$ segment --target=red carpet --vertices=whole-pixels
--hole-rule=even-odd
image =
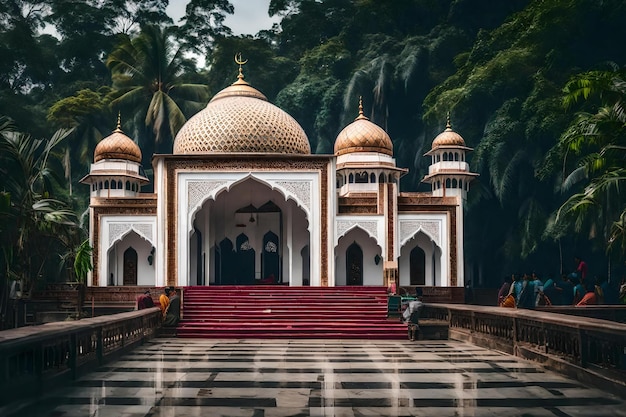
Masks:
[[[295,287],[269,285],[265,286],[216,286],[184,288],[182,318],[177,331],[178,337],[221,338],[267,338],[380,339],[406,339],[406,327],[396,319],[387,319],[387,296],[385,287]]]

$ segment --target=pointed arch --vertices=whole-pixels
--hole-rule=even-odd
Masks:
[[[105,249],[108,251],[116,244],[124,239],[128,235],[133,232],[149,243],[154,247],[156,245],[152,238],[153,233],[151,224],[146,224],[141,223],[137,224],[111,224],[110,226],[109,239],[109,243]]]
[[[187,194],[188,211],[187,232],[190,236],[193,231],[193,222],[196,215],[207,201],[211,200],[216,201],[221,194],[229,192],[236,186],[249,180],[254,181],[268,188],[281,194],[285,201],[291,200],[300,208],[304,211],[308,226],[309,232],[311,225],[311,195],[312,185],[310,181],[288,181],[266,178],[262,178],[252,173],[248,173],[240,178],[224,180],[188,180],[186,188]]]
[[[341,238],[357,228],[365,232],[369,237],[373,238],[378,246],[382,249],[384,246],[384,239],[379,237],[379,230],[378,232],[379,225],[377,220],[364,220],[360,221],[352,220],[340,220],[336,222],[337,227],[335,235],[334,246],[337,246]]]

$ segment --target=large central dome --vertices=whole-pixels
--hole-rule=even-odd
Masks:
[[[276,106],[268,102],[266,97],[244,80],[240,70],[238,80],[230,86],[217,93],[205,108],[188,120],[178,133],[174,141],[173,154],[234,153],[262,153],[311,154],[309,141],[303,129],[294,118]]]

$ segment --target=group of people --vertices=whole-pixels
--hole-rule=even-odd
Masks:
[[[587,276],[588,269],[586,264],[580,257],[575,257],[576,270],[569,274],[563,274],[558,280],[550,277],[542,281],[535,272],[521,275],[513,273],[510,278],[506,276],[498,294],[498,305],[505,307],[531,308],[548,305],[579,306],[602,304],[618,304],[626,302],[626,286],[623,279],[620,287],[600,277],[592,279]]]
[[[162,312],[163,326],[166,327],[176,327],[180,319],[180,298],[175,287],[165,287],[163,294],[159,295],[159,306]],[[139,310],[156,306],[153,301],[150,290],[147,290],[137,298],[137,309]]]

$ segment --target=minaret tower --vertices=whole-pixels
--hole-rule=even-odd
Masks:
[[[465,201],[469,190],[469,184],[478,174],[471,172],[468,164],[466,160],[466,154],[474,149],[466,146],[463,138],[451,128],[449,113],[447,119],[446,129],[436,137],[433,141],[431,150],[426,153],[425,156],[431,156],[431,163],[428,174],[423,181],[431,184],[433,196],[442,197],[448,197],[457,196],[461,198],[461,205]]]
[[[143,171],[141,164],[142,156],[139,146],[121,130],[121,120],[118,114],[117,128],[109,136],[101,140],[97,145],[94,152],[94,162],[91,166],[90,173],[79,181],[91,185],[91,198],[102,197],[108,198],[123,197],[136,197],[140,192],[141,186],[149,182]]]
[[[463,137],[451,129],[450,117],[448,112],[446,127],[433,141],[431,150],[424,155],[432,157],[428,175],[422,180],[431,184],[433,197],[439,197],[456,198],[456,243],[457,251],[456,264],[457,286],[465,286],[464,237],[464,207],[470,182],[479,175],[471,171],[465,155],[473,149],[466,146]]]
[[[383,284],[398,283],[398,272],[397,259],[399,255],[398,247],[395,243],[397,239],[396,220],[398,215],[396,202],[399,194],[399,182],[402,175],[406,174],[407,170],[396,166],[396,162],[393,156],[393,144],[391,138],[385,130],[371,121],[364,115],[362,99],[359,98],[359,113],[356,119],[339,133],[335,141],[334,152],[336,156],[336,186],[338,198],[349,198],[367,194],[376,195],[377,199],[376,212],[375,216],[384,216],[384,233],[386,240],[383,245]]]

